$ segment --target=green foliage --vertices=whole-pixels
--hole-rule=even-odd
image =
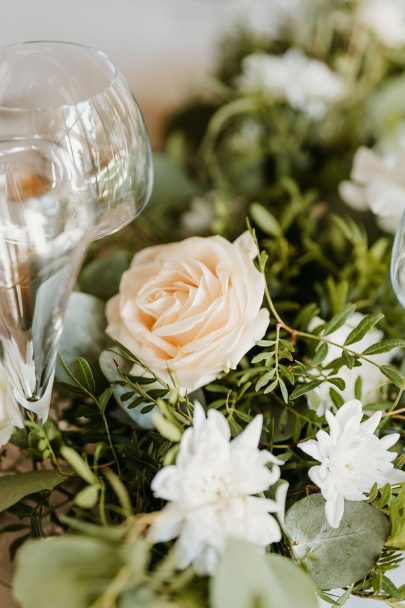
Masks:
[[[85,293],[73,292],[69,299],[66,311],[63,331],[59,347],[59,352],[68,366],[72,366],[78,357],[85,358],[94,370],[95,377],[100,384],[104,380],[98,365],[98,360],[101,350],[106,346],[108,338],[105,333],[106,322],[104,312],[104,303],[95,297]],[[68,382],[68,376],[58,363],[56,374],[57,381]]]
[[[298,605],[302,608],[316,608],[318,604],[314,587],[309,577],[292,562],[286,558],[276,555],[265,555],[255,546],[243,541],[230,541],[226,550],[220,562],[217,575],[211,583],[211,608],[244,608],[252,606],[261,606],[265,608],[294,608]],[[290,584],[294,579],[294,585]]]
[[[387,541],[387,545],[400,549],[405,550],[405,485],[403,484],[397,496],[391,501],[390,508],[390,517],[392,526],[390,535]]]
[[[347,586],[366,576],[376,563],[382,550],[390,529],[389,519],[373,507],[363,502],[354,502],[346,501],[344,515],[338,529],[331,528],[326,522],[325,513],[325,501],[319,493],[297,501],[287,512],[285,525],[292,542],[293,551],[306,567],[319,588],[326,589]]]
[[[12,551],[26,540],[63,532],[64,536],[26,544],[21,548],[14,590],[23,608],[133,608],[189,608],[253,606],[316,606],[311,580],[292,560],[291,548],[301,552],[298,556],[330,605],[342,606],[352,593],[397,605],[405,593],[390,581],[390,571],[399,565],[398,549],[404,549],[404,489],[389,485],[371,488],[366,502],[347,503],[341,527],[334,531],[325,523],[322,496],[301,498],[313,490],[307,473],[311,463],[296,446],[328,426],[316,402],[317,389],[329,395],[332,412],[343,406],[343,390],[364,401],[368,411],[384,412],[378,433],[400,433],[396,451],[404,451],[405,315],[388,284],[392,236],[382,233],[371,213],[358,213],[343,205],[338,193],[340,181],[349,179],[354,154],[360,146],[390,146],[403,119],[403,49],[389,50],[358,28],[353,1],[300,0],[295,10],[304,12],[272,39],[240,28],[226,41],[218,77],[205,83],[204,97],[170,120],[163,149],[154,159],[155,185],[149,207],[130,227],[92,245],[77,288],[69,300],[60,348],[56,392],[49,421],[42,426],[31,414],[12,439],[29,471],[5,476],[0,478],[0,508],[18,518],[13,531],[23,531]],[[249,226],[260,253],[255,263],[265,279],[265,305],[271,314],[267,333],[238,365],[192,395],[183,394],[173,377],[170,386],[133,352],[106,337],[105,302],[118,291],[121,277],[139,248],[179,240],[195,232],[185,226],[191,213],[197,234],[219,234],[231,240]],[[172,543],[151,547],[144,539],[153,514],[165,505],[151,492],[151,481],[162,466],[174,464],[184,430],[190,425],[196,398],[208,410],[218,410],[227,417],[233,438],[239,435],[257,414],[264,416],[260,448],[272,451],[282,462],[282,477],[290,483],[284,539],[266,554],[243,542],[230,542],[215,578],[198,578],[191,569],[175,572]],[[269,94],[240,91],[237,84],[243,58],[254,51],[279,55],[292,46],[327,64],[344,79],[348,96],[317,121]],[[339,345],[333,333],[342,329],[355,310],[364,316]],[[368,382],[371,367],[385,376],[370,398]],[[333,586],[347,586],[338,599],[325,591]],[[399,454],[395,466],[404,467],[404,454]],[[384,336],[374,339],[376,329]]]
[[[69,477],[69,472],[63,474],[57,470],[40,470],[38,471],[30,471],[13,475],[7,475],[0,478],[0,512],[4,511],[27,496],[39,492],[45,491],[50,492],[59,485],[67,481]]]

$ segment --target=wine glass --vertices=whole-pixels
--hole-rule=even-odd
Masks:
[[[405,308],[405,212],[404,212],[399,223],[396,233],[391,258],[391,280],[394,290],[401,305]]]
[[[97,224],[94,239],[114,232],[129,223],[142,209],[149,198],[152,181],[151,154],[149,140],[141,113],[126,82],[107,56],[100,51],[77,44],[61,42],[29,42],[7,46],[0,49],[0,138],[11,137],[39,137],[56,143],[67,151],[79,173],[83,175],[90,194],[89,200],[97,199]]]
[[[46,418],[49,407],[58,341],[62,328],[65,305],[76,278],[87,245],[94,234],[96,207],[70,157],[60,145],[45,139],[14,138],[10,140],[0,139],[0,357],[7,374],[10,387],[17,402],[42,418]]]

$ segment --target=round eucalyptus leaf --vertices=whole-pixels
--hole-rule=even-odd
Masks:
[[[127,251],[121,250],[107,256],[98,258],[86,265],[81,274],[79,280],[79,284],[81,289],[88,294],[92,295],[106,301],[118,292],[122,273],[130,266],[131,256]]]
[[[67,536],[27,542],[19,551],[17,563],[17,570],[14,582],[14,594],[21,608],[87,608],[92,604],[100,589],[100,585],[114,578],[123,564],[119,553],[111,543],[104,542],[99,539],[89,537]]]
[[[106,346],[108,338],[105,332],[106,322],[104,311],[105,303],[93,296],[79,292],[72,292],[69,298],[65,315],[64,327],[59,346],[59,352],[69,368],[73,368],[75,360],[79,357],[85,358],[91,366],[95,380],[101,382],[105,381],[98,364],[99,353]],[[56,374],[56,380],[71,383],[70,379],[64,371],[59,363],[57,363]]]
[[[321,494],[315,494],[306,497],[294,504],[287,513],[285,523],[286,530],[291,539],[296,557],[303,561],[317,586],[321,589],[345,587],[366,576],[374,566],[381,552],[390,529],[389,519],[382,513],[366,502],[346,501],[344,515],[338,529],[332,528],[327,522],[325,516],[325,501]]]

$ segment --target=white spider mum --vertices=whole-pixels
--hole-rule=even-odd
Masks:
[[[367,494],[375,483],[380,487],[388,483],[400,483],[405,481],[405,472],[395,469],[392,462],[397,456],[396,452],[387,451],[399,440],[399,434],[389,434],[380,439],[374,434],[383,413],[379,411],[365,421],[361,422],[363,415],[362,406],[359,400],[352,400],[345,403],[334,416],[330,411],[325,412],[330,429],[329,435],[325,430],[318,431],[316,438],[304,442],[298,447],[322,464],[310,468],[308,474],[311,480],[319,487],[326,502],[325,510],[326,518],[330,526],[338,528],[344,513],[344,500],[362,501],[367,499]]]
[[[155,496],[170,502],[159,514],[150,529],[150,537],[153,542],[165,542],[178,537],[175,550],[177,568],[183,569],[192,564],[198,574],[214,574],[219,557],[223,552],[230,537],[244,539],[264,547],[281,539],[281,531],[276,519],[269,513],[282,512],[284,508],[282,496],[278,495],[275,500],[254,496],[265,491],[280,478],[280,461],[268,451],[258,449],[262,426],[262,415],[256,416],[239,436],[232,440],[229,425],[224,416],[215,410],[209,410],[207,418],[201,405],[197,403],[194,410],[193,426],[187,429],[183,435],[176,464],[162,468],[151,483]],[[266,465],[272,464],[271,471]]]
[[[291,48],[284,55],[278,56],[262,53],[256,53],[245,57],[242,63],[242,74],[239,80],[239,87],[242,91],[258,93],[267,93],[276,99],[287,101],[292,108],[305,112],[314,119],[322,119],[326,113],[329,105],[338,101],[342,98],[345,92],[345,85],[343,79],[329,68],[326,64],[305,55],[299,49]]]

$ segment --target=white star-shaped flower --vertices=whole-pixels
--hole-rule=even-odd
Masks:
[[[330,429],[329,435],[324,429],[317,432],[316,439],[306,441],[299,446],[303,451],[321,463],[310,468],[308,474],[310,478],[319,488],[326,501],[325,512],[328,523],[334,528],[338,528],[344,512],[344,500],[362,501],[367,499],[367,494],[375,483],[380,487],[387,483],[391,484],[405,482],[405,472],[395,469],[392,462],[398,454],[387,450],[397,442],[399,434],[389,434],[380,439],[374,434],[383,414],[380,410],[362,423],[363,411],[359,400],[352,400],[345,403],[334,416],[329,410],[325,413]]]
[[[176,464],[165,467],[158,472],[151,485],[155,495],[170,502],[159,514],[151,527],[150,536],[153,542],[165,542],[178,537],[175,550],[177,568],[182,569],[192,564],[198,574],[214,574],[219,557],[223,552],[230,537],[244,539],[263,547],[281,540],[280,527],[271,513],[284,511],[282,496],[277,496],[276,501],[255,495],[265,491],[279,479],[281,461],[267,451],[258,449],[262,426],[262,415],[256,416],[240,435],[231,441],[229,424],[223,415],[215,410],[209,410],[207,418],[201,405],[197,403],[194,411],[193,426],[187,429],[183,435]]]

